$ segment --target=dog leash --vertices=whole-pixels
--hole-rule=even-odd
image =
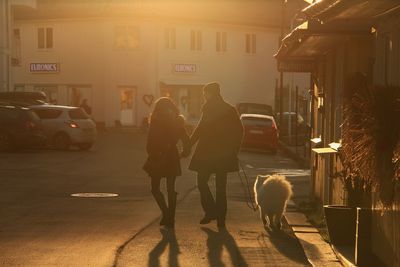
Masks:
[[[252,196],[249,185],[249,180],[244,168],[240,160],[239,161],[239,166],[241,170],[237,172],[242,186],[247,199],[246,202],[247,206],[252,210],[256,212],[258,208]],[[242,171],[243,172],[246,183],[243,182],[243,179],[241,173],[240,175],[240,171]]]

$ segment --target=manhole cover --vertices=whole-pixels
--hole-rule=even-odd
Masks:
[[[70,195],[73,197],[77,197],[90,198],[103,198],[112,197],[116,197],[119,195],[115,193],[74,193]]]

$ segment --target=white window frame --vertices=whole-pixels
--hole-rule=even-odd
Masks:
[[[227,32],[217,32],[216,35],[216,51],[219,52],[227,52]]]
[[[174,28],[165,28],[164,32],[165,48],[168,49],[176,49],[176,29]]]
[[[116,25],[114,28],[114,48],[118,50],[131,50],[138,49],[140,46],[140,30],[139,26],[135,25]]]
[[[46,50],[50,50],[54,48],[54,27],[50,26],[39,26],[41,27],[37,27],[37,49],[39,49],[41,51]],[[43,31],[42,34],[39,32]],[[51,37],[48,36],[51,35]]]
[[[245,38],[245,50],[246,54],[256,54],[257,46],[257,37],[255,33],[246,33]]]
[[[21,29],[19,28],[14,28],[12,32],[12,66],[21,66],[22,57],[21,56]]]
[[[193,51],[201,51],[202,49],[202,31],[200,30],[191,30],[190,37],[190,49]]]

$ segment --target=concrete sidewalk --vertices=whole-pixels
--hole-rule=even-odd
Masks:
[[[300,243],[305,253],[308,260],[312,266],[338,267],[342,266],[336,255],[330,245],[322,238],[317,229],[310,224],[307,220],[306,216],[302,213],[298,212],[295,207],[291,207],[285,214],[285,219],[287,224],[291,227],[294,234]]]
[[[283,153],[298,163],[300,167],[305,168],[309,168],[310,164],[310,161],[309,154],[307,158],[306,155],[310,152],[307,152],[308,148],[304,146],[300,146],[296,148],[295,146],[290,146],[280,141],[279,146]]]
[[[309,264],[299,243],[288,226],[284,225],[283,231],[276,233],[272,233],[265,231],[258,216],[258,212],[254,212],[247,207],[240,187],[232,182],[228,185],[229,195],[227,225],[227,231],[218,231],[215,221],[203,227],[198,224],[203,214],[201,207],[197,190],[192,191],[185,199],[179,203],[177,210],[175,231],[162,229],[158,225],[158,221],[150,225],[121,248],[115,262],[115,266],[222,266],[308,266]]]

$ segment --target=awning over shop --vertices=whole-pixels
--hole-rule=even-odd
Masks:
[[[388,14],[395,11],[400,11],[400,2],[397,0],[321,0],[307,7],[302,11],[310,18],[316,18],[324,23],[335,20],[352,20],[352,22],[359,21],[370,20],[385,14]]]
[[[369,26],[364,24],[351,25],[339,23],[332,25],[325,25],[315,21],[307,21],[295,29],[283,39],[281,46],[275,56],[278,61],[278,70],[286,72],[312,72],[314,69],[314,62],[317,57],[324,54],[338,43],[345,41],[348,38],[360,36],[364,36],[369,34]]]

